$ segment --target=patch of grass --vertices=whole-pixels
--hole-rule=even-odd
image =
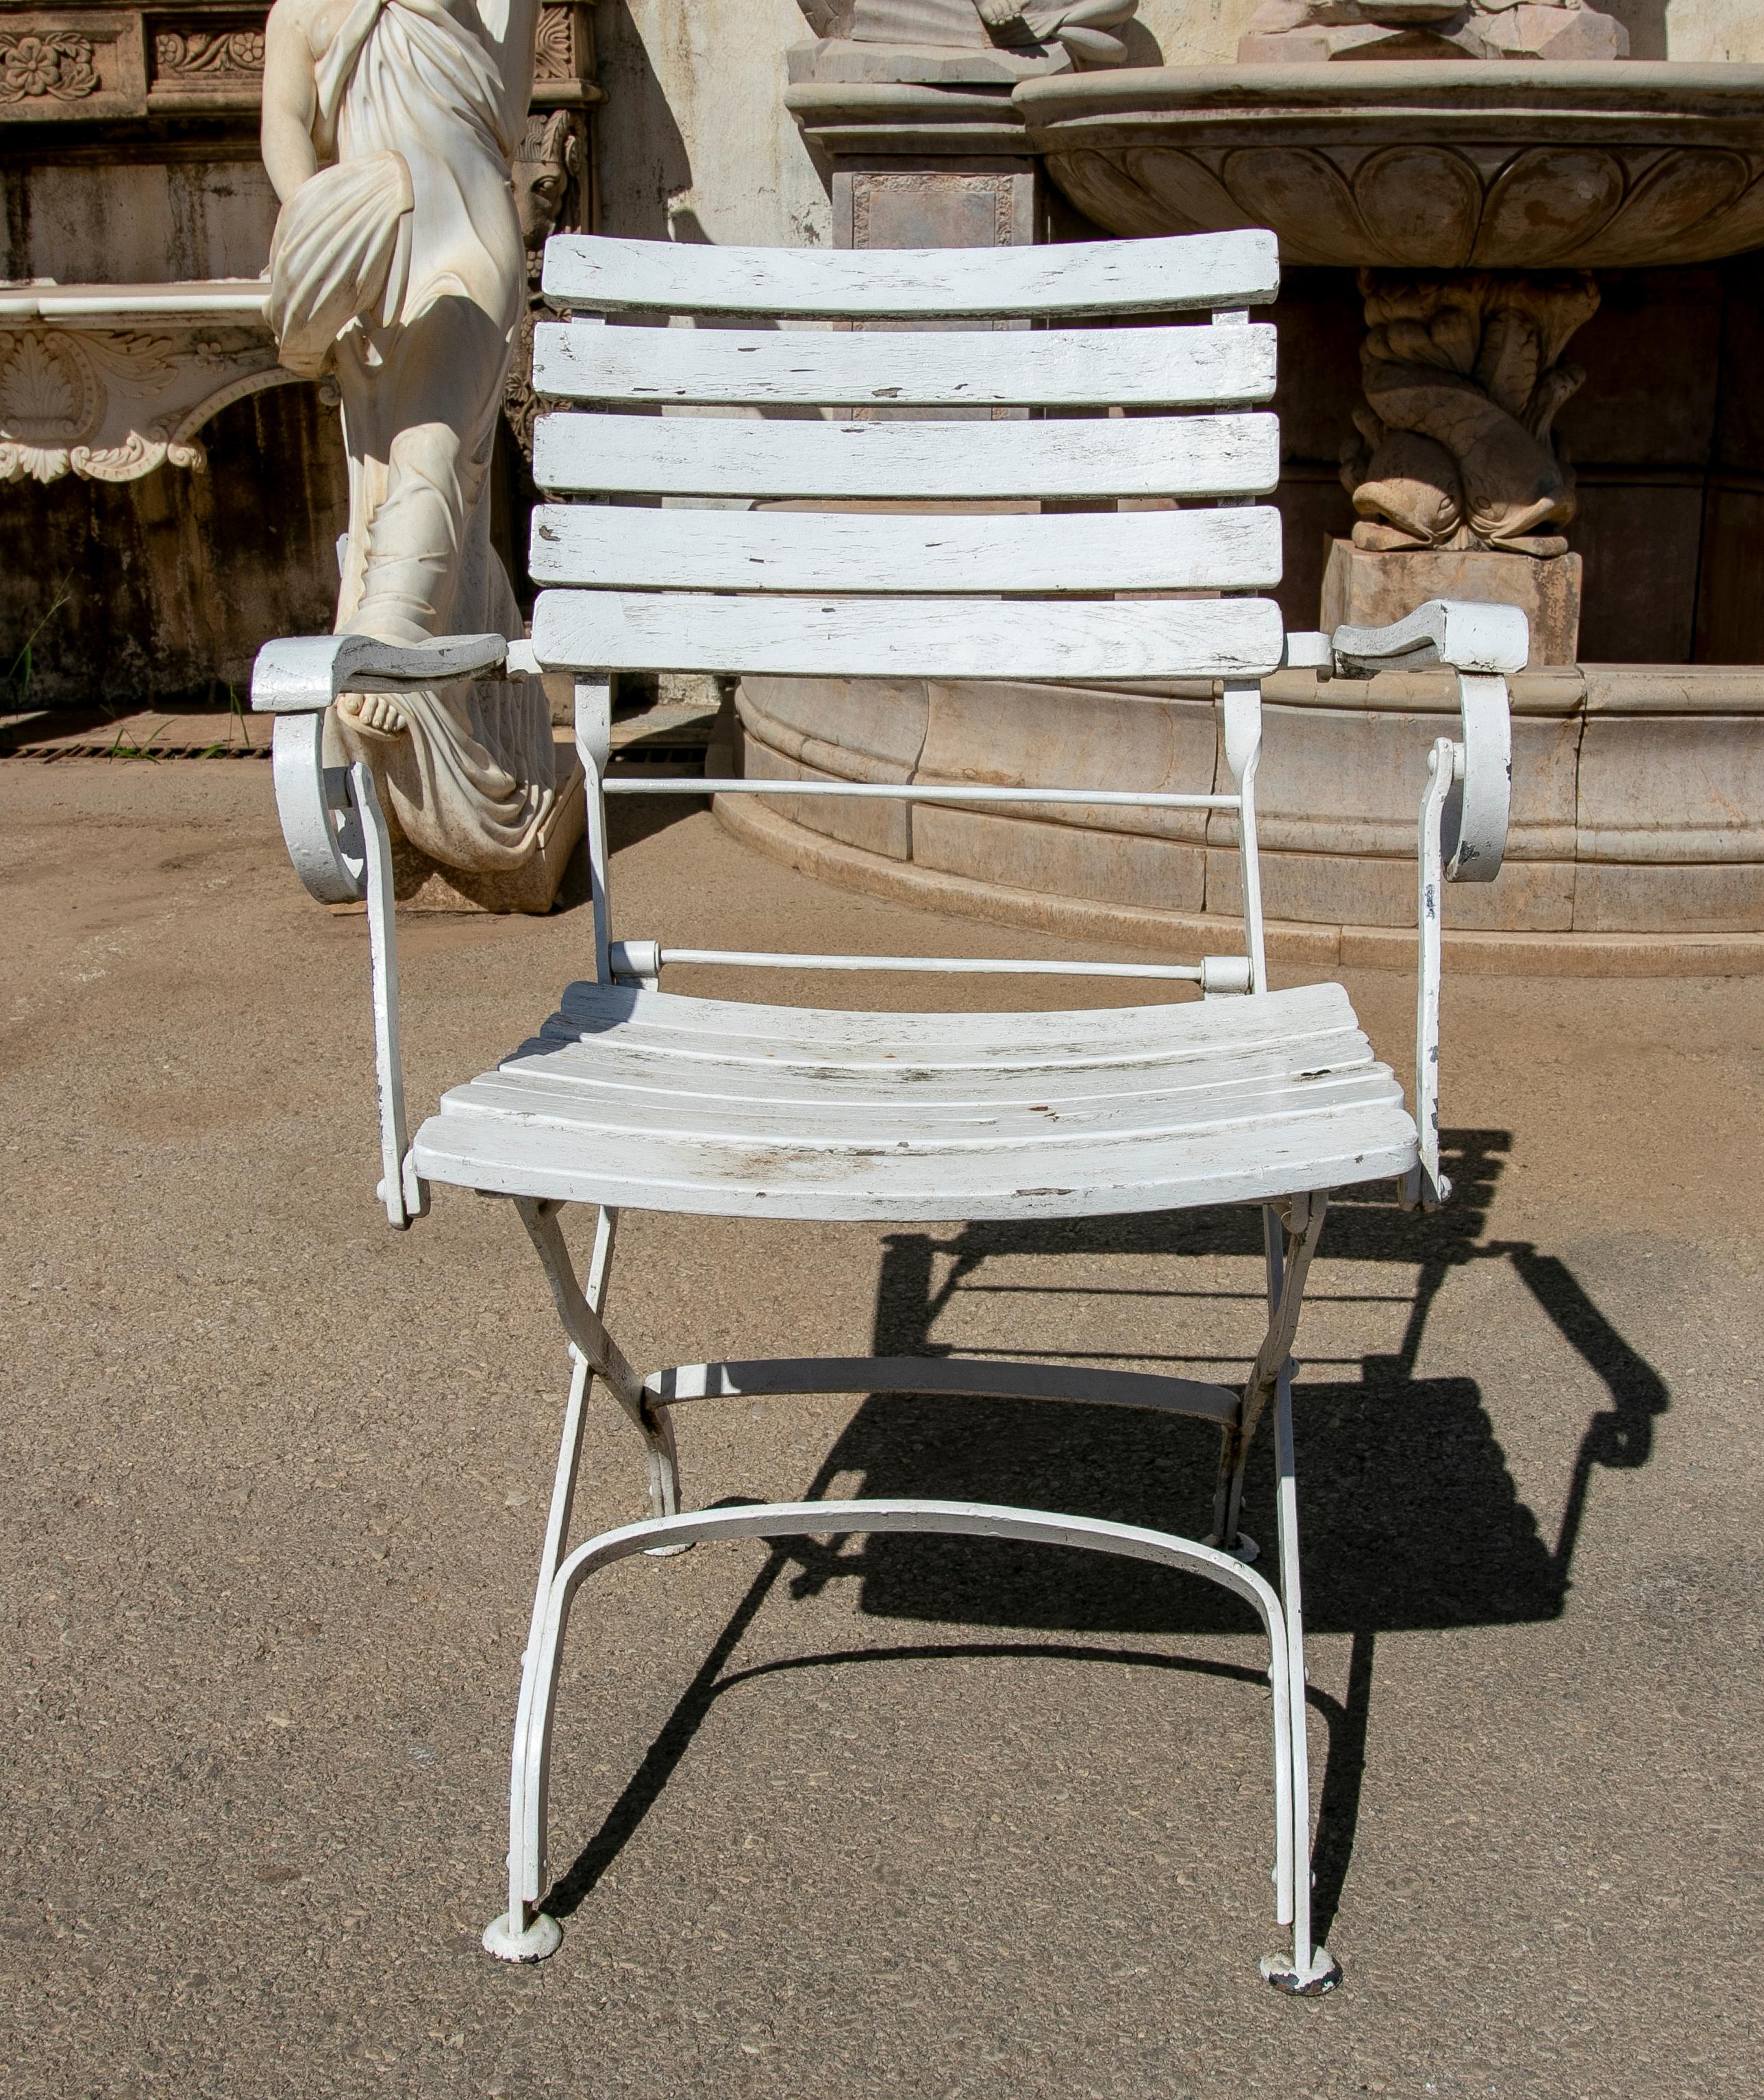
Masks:
[[[34,668],[34,645],[47,625],[70,601],[71,571],[56,585],[51,604],[26,640],[8,670],[0,694],[6,712],[24,712]]]
[[[203,757],[214,757],[234,755],[241,746],[248,751],[255,748],[249,732],[249,717],[234,686],[230,682],[227,687],[230,712],[227,737],[225,743],[216,743],[204,748],[197,755]]]

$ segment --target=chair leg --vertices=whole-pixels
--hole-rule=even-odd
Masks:
[[[666,1410],[657,1406],[602,1322],[598,1302],[591,1302],[578,1284],[558,1220],[561,1203],[517,1197],[516,1206],[539,1256],[563,1326],[576,1349],[605,1381],[615,1400],[643,1437],[649,1463],[650,1515],[657,1517],[680,1513],[679,1471],[673,1427]],[[685,1549],[670,1546],[656,1550],[662,1555]]]
[[[1260,1416],[1282,1367],[1288,1362],[1303,1302],[1303,1288],[1326,1210],[1326,1197],[1319,1193],[1263,1206],[1268,1311],[1268,1326],[1245,1386],[1236,1421],[1224,1427],[1212,1532],[1207,1542],[1250,1564],[1258,1557],[1259,1547],[1238,1529],[1245,1471]]]
[[[511,1756],[508,1908],[487,1927],[482,1939],[486,1950],[503,1960],[531,1962],[555,1952],[562,1935],[556,1921],[536,1909],[545,1883],[545,1861],[533,1853],[527,1795],[529,1732],[548,1724],[548,1692],[539,1682],[543,1630],[555,1577],[568,1538],[590,1387],[596,1367],[576,1338],[576,1327],[598,1331],[608,1362],[624,1363],[601,1324],[619,1213],[609,1208],[600,1211],[585,1286],[578,1286],[553,1215],[529,1218],[525,1205],[522,1210],[572,1338],[572,1368],[519,1692]],[[671,1424],[663,1410],[650,1423],[637,1417],[649,1450],[651,1515],[677,1514],[678,1482]]]
[[[1281,1595],[1285,1615],[1290,1686],[1288,1704],[1292,1744],[1290,1763],[1294,1851],[1293,1939],[1291,1955],[1266,1956],[1260,1965],[1265,1980],[1290,1995],[1318,1996],[1334,1988],[1341,1979],[1341,1966],[1326,1948],[1312,1939],[1311,1826],[1307,1732],[1307,1670],[1305,1666],[1290,1370],[1281,1370],[1276,1392],[1277,1507]]]
[[[1321,1221],[1322,1199],[1313,1198],[1305,1230],[1297,1233],[1290,1213],[1283,1223],[1272,1206],[1264,1210],[1271,1341],[1280,1333],[1286,1336],[1274,1382],[1277,1531],[1280,1594],[1286,1626],[1291,1749],[1289,1767],[1294,1850],[1291,1954],[1264,1957],[1261,1972],[1268,1983],[1290,1995],[1317,1996],[1333,1989],[1341,1981],[1341,1968],[1326,1948],[1312,1941],[1310,1794],[1307,1732],[1307,1690],[1291,1389],[1293,1366],[1290,1357],[1306,1275]]]

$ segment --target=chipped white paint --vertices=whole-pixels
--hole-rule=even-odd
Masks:
[[[1338,668],[1347,676],[1365,676],[1376,670],[1417,668],[1434,664],[1448,664],[1464,672],[1497,675],[1524,670],[1529,651],[1529,624],[1524,611],[1511,606],[1432,598],[1400,620],[1383,628],[1337,627],[1330,639]]]
[[[535,428],[534,475],[540,489],[564,493],[906,501],[1268,495],[1279,481],[1278,421],[1270,412],[1252,412],[1200,417],[994,422],[762,421],[561,412],[540,417]]]
[[[740,597],[562,589],[542,593],[535,605],[531,640],[542,661],[553,668],[692,671],[708,673],[1062,680],[1199,676],[1256,678],[1278,668],[1285,640],[1280,607],[1272,600],[1136,601],[1110,606],[1107,622],[1097,620],[1097,606],[995,598],[880,599]]]
[[[858,250],[719,247],[559,234],[547,243],[542,288],[554,305],[593,312],[642,311],[801,318],[1071,318],[1254,306],[1273,300],[1280,284],[1277,244],[1271,232],[1251,232],[993,249]]]
[[[1127,514],[918,516],[637,509],[555,503],[534,511],[529,571],[541,585],[582,584],[641,589],[885,593],[1095,593],[1119,590],[1259,590],[1277,585],[1281,576],[1281,516],[1272,506]]]
[[[428,1179],[555,1199],[725,1215],[893,1220],[1080,1216],[1267,1198],[1288,1190],[1402,1175],[1414,1162],[1414,1129],[1388,1068],[1374,1061],[1341,988],[1327,985],[1256,999],[1061,1014],[895,1016],[879,1031],[875,1016],[741,1004],[582,982],[529,1043],[495,1070],[448,1093],[416,1140],[417,1169]]]
[[[926,333],[693,330],[541,324],[535,332],[534,386],[542,395],[606,402],[743,405],[813,404],[1105,406],[1144,404],[1218,408],[1268,400],[1275,386],[1276,330],[1268,323],[1226,331],[1202,327]]]

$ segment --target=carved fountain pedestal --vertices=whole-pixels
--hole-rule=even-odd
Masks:
[[[790,104],[809,138],[861,183],[907,190],[984,151],[1008,159],[1034,197],[1038,238],[1161,235],[1269,224],[1280,234],[1287,282],[1279,306],[1286,580],[1279,593],[1290,626],[1390,616],[1442,592],[1524,603],[1538,642],[1532,668],[1515,678],[1514,831],[1502,880],[1446,904],[1459,967],[1603,972],[1764,970],[1764,415],[1753,376],[1764,362],[1764,274],[1743,253],[1764,245],[1764,66],[1435,60],[1057,72],[1021,78],[1012,89],[876,77],[798,74]],[[723,820],[796,866],[869,890],[1069,934],[1188,952],[1217,941],[1237,903],[1231,840],[1207,818],[1101,810],[1031,818],[980,807],[836,805],[783,796],[764,810],[746,797]],[[1167,684],[1123,688],[747,680],[739,699],[746,769],[770,777],[1058,782],[1209,792],[1221,774],[1211,691]],[[1263,776],[1263,871],[1273,951],[1312,966],[1405,961],[1417,784],[1450,704],[1447,682],[1420,673],[1321,685],[1309,673],[1272,681]],[[1555,422],[1563,411],[1585,456],[1571,461]]]

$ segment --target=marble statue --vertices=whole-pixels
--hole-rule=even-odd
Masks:
[[[1582,62],[1620,59],[1629,55],[1629,33],[1619,21],[1583,0],[1267,0],[1251,19],[1238,45],[1238,59],[1243,64],[1307,63],[1378,59],[1511,60]]]
[[[276,0],[267,22],[262,127],[262,157],[282,205],[271,250],[271,314],[284,364],[306,377],[332,373],[340,390],[350,477],[350,517],[336,628],[407,646],[436,635],[524,630],[509,576],[490,541],[491,459],[514,338],[527,304],[527,258],[510,176],[531,89],[538,0]],[[551,827],[558,789],[549,712],[538,686],[513,682],[343,697],[329,725],[346,753],[372,765],[402,854],[401,889],[435,867],[514,882],[514,908],[545,908],[520,885]]]
[[[1574,479],[1552,436],[1553,417],[1581,384],[1585,374],[1561,355],[1570,338],[1599,309],[1599,291],[1589,273],[1416,273],[1365,271],[1360,279],[1368,331],[1360,360],[1366,399],[1354,415],[1360,440],[1347,449],[1343,474],[1359,516],[1353,543],[1365,551],[1484,547],[1548,558],[1566,550],[1561,530],[1575,515]]]
[[[1119,65],[1127,56],[1124,42],[1109,33],[1134,15],[1139,0],[798,0],[810,27],[824,42],[889,46],[906,50],[986,50],[997,53],[1008,72],[1028,73]]]

